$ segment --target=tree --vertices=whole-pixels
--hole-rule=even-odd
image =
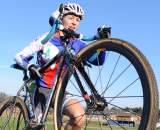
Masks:
[[[8,95],[2,92],[0,92],[0,104],[4,99],[4,98],[8,96]]]
[[[142,108],[140,107],[134,107],[136,108],[131,108],[133,112],[134,112],[141,115],[142,111]]]

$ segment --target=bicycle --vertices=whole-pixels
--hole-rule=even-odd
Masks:
[[[61,27],[58,21],[52,28],[50,32],[42,42],[42,43],[46,43],[51,36],[53,35],[57,28],[62,30],[66,35],[62,41],[65,49],[64,51],[60,53],[50,61],[40,68],[39,71],[42,72],[60,58],[59,67],[56,74],[54,87],[52,87],[50,97],[48,101],[47,106],[39,124],[38,124],[33,128],[38,130],[46,125],[47,118],[50,107],[53,107],[54,126],[54,130],[62,130],[69,119],[63,113],[64,105],[63,107],[64,98],[66,98],[66,94],[77,99],[84,107],[85,111],[84,116],[86,120],[84,127],[87,130],[101,129],[110,130],[130,130],[131,128],[127,125],[119,122],[127,119],[134,121],[136,130],[154,130],[158,115],[158,93],[156,81],[151,67],[144,55],[135,47],[130,43],[120,39],[112,38],[108,35],[108,38],[96,40],[95,37],[83,37],[82,40],[94,40],[93,42],[89,44],[76,55],[72,54],[71,49],[67,45],[67,39],[70,37],[74,37],[78,38],[80,34],[77,34],[71,30],[68,30]],[[14,64],[13,68],[23,70],[24,74],[24,82],[18,91],[16,96],[7,98],[0,107],[0,126],[1,130],[23,130],[28,129],[29,111],[26,101],[26,98],[29,93],[29,98],[32,98],[30,90],[30,86],[35,81],[28,76],[26,70],[25,70],[16,64]],[[86,60],[86,57],[91,56],[96,52],[100,54],[100,51],[106,51],[105,63],[98,66],[94,66]],[[139,107],[140,111],[135,111],[131,108],[135,106]],[[110,34],[110,28],[108,28],[108,34]],[[64,66],[66,70],[63,70]]]

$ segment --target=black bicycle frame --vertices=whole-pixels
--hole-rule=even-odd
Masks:
[[[87,93],[84,88],[79,77],[79,76],[73,66],[75,66],[81,74],[85,80],[88,85],[88,86],[92,92],[92,93],[96,99],[99,99],[100,96],[99,95],[90,79],[88,75],[85,71],[84,66],[84,64],[75,60],[75,56],[69,51],[69,48],[67,48],[67,44],[66,41],[62,41],[62,43],[64,46],[64,51],[59,52],[55,57],[41,67],[39,70],[40,73],[43,73],[47,68],[58,60],[59,60],[59,66],[56,72],[56,75],[53,82],[54,82],[54,84],[51,89],[49,98],[46,103],[45,109],[41,119],[40,124],[37,125],[37,127],[41,127],[44,125],[47,115],[50,106],[52,102],[52,99],[54,102],[54,98],[55,90],[57,89],[60,77],[61,77],[63,68],[64,66],[69,68],[75,78],[78,85],[83,96],[87,95]],[[30,83],[34,80],[29,78],[28,78],[26,74],[27,74],[26,70],[25,70],[17,64],[14,64],[13,67],[14,68],[21,70],[23,70],[25,79],[23,84],[19,91],[18,90],[17,95],[20,95],[20,93],[24,88],[26,93],[28,92],[30,93],[28,88],[27,88],[29,83]],[[84,98],[87,103],[88,101],[89,100]]]
[[[65,49],[63,52],[61,52],[54,58],[49,62],[43,66],[40,70],[40,72],[42,72],[52,64],[58,59],[60,59],[59,64],[59,66],[57,70],[56,75],[54,79],[55,80],[54,83],[55,83],[51,90],[50,96],[48,100],[47,101],[46,105],[45,109],[46,108],[44,112],[41,120],[41,122],[42,126],[44,122],[45,122],[47,114],[49,110],[49,106],[51,105],[51,100],[53,99],[54,102],[54,95],[56,88],[57,90],[59,80],[62,73],[62,70],[64,66],[66,67],[70,67],[68,68],[73,70],[69,70],[73,73],[74,78],[75,78],[78,85],[83,96],[84,96],[84,98],[87,93],[84,88],[78,75],[76,71],[77,70],[74,70],[73,66],[75,66],[81,74],[85,80],[89,87],[96,99],[99,99],[100,97],[100,96],[95,88],[95,87],[91,81],[88,75],[85,71],[84,66],[82,63],[77,62],[74,58],[74,57],[71,53],[70,54],[66,48]],[[88,102],[88,99],[85,99],[86,102]]]
[[[93,95],[97,98],[95,99],[99,99],[100,97],[100,96],[95,88],[94,84],[92,83],[89,77],[84,68],[84,65],[82,63],[78,63],[76,66],[78,70],[86,82]],[[84,88],[76,71],[75,69],[74,76],[81,91],[83,96],[84,96],[84,98],[87,93],[84,89]]]
[[[52,64],[58,59],[60,59],[59,62],[59,66],[56,72],[56,76],[54,78],[54,84],[51,89],[50,91],[50,95],[49,98],[46,103],[45,110],[42,116],[41,121],[40,120],[41,125],[43,125],[46,119],[48,111],[49,111],[49,108],[52,102],[52,99],[54,102],[54,98],[55,90],[57,89],[60,77],[61,76],[63,67],[65,63],[65,57],[66,57],[64,53],[62,52],[61,51],[58,55],[49,62],[42,67],[40,71],[41,72],[47,68]]]

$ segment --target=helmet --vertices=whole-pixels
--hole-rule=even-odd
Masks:
[[[82,8],[79,4],[73,3],[69,3],[67,4],[62,5],[64,4],[62,4],[60,5],[58,13],[57,10],[51,14],[50,18],[49,19],[49,23],[52,27],[54,23],[55,18],[56,20],[57,18],[61,13],[61,18],[64,18],[62,17],[68,14],[72,14],[76,15],[80,17],[81,20],[84,14],[84,12]]]
[[[63,5],[63,8],[61,13],[63,14],[61,15],[66,15],[72,13],[70,14],[74,14],[78,16],[82,19],[82,17],[84,14],[84,12],[82,8],[79,4],[73,3],[70,3]]]

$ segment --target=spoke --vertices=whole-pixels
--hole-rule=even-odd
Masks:
[[[93,108],[95,109],[90,109],[85,112],[86,116],[87,114],[86,119],[87,125],[89,124],[91,119],[93,115],[91,115],[95,113],[93,112],[97,109]],[[90,119],[87,119],[87,117],[88,115]],[[87,126],[86,125],[85,128],[87,130]],[[91,113],[91,114],[90,115],[90,113]],[[98,114],[97,113],[97,115],[98,115]]]
[[[14,124],[16,125],[16,115],[14,111],[13,112],[13,117],[12,115],[13,123]],[[16,110],[16,109],[15,108],[15,110]],[[18,109],[18,111],[19,111],[19,110]]]
[[[104,63],[102,66],[103,67],[97,67],[99,68],[99,72],[98,76],[94,85],[96,86],[97,83],[99,78],[100,78],[101,90],[103,90],[102,85],[102,81],[101,74],[104,67]],[[109,53],[110,52],[108,52],[105,58],[105,60],[106,62],[109,54]],[[97,60],[99,61],[98,58]]]
[[[104,115],[104,113],[102,113],[104,117],[108,118],[108,119],[112,121],[120,127],[125,130],[128,130],[122,126],[117,122],[116,121],[111,119],[108,115]],[[110,128],[111,128],[111,130],[112,130],[112,129],[109,123]],[[106,116],[107,116],[108,117],[106,117]],[[108,120],[107,121],[108,123]]]
[[[102,127],[102,123],[101,123],[98,115],[97,113],[97,117],[99,125],[101,129],[102,130],[103,130]]]
[[[82,117],[78,120],[80,121],[83,117],[84,115],[85,117],[85,112],[84,114],[74,117],[70,117],[70,120],[74,119],[73,120],[76,118]],[[64,123],[68,122],[68,120],[67,120],[63,121],[61,122]]]
[[[6,128],[7,125],[10,120],[12,115],[13,115],[13,112],[14,108],[13,107],[15,106],[10,106],[12,107],[10,112],[8,116],[7,115],[7,119],[4,124],[5,125],[2,125],[3,130],[5,128]]]
[[[100,80],[101,91],[102,89],[103,91],[102,85],[102,81],[101,74],[103,67],[104,66],[100,67],[102,68],[98,67],[99,68],[99,72],[95,85],[95,87],[99,78]]]
[[[98,67],[99,68],[99,72],[96,80],[94,84],[95,84],[95,87],[97,83],[99,78],[101,77],[101,74],[103,67],[104,66],[100,67],[102,68]]]
[[[74,81],[70,80],[71,84],[73,85],[80,95],[81,95],[81,93],[79,89],[77,87],[73,82]]]
[[[121,56],[122,55],[119,55],[114,67],[109,79],[109,81],[107,83],[106,87],[104,88],[106,88],[102,94],[100,95],[104,95],[105,92],[108,88],[110,82],[115,71]]]
[[[75,94],[74,94],[67,92],[66,95],[70,95],[76,97],[83,97],[83,96]]]
[[[23,114],[20,112],[18,116],[17,124],[17,128],[20,128],[22,122],[22,125],[24,123],[23,120]]]
[[[64,107],[63,109],[64,109],[72,105],[74,105],[80,103],[80,102],[84,102],[86,100],[82,100],[80,101],[75,102],[77,103],[73,103]]]
[[[139,77],[132,82],[132,83],[127,86],[120,92],[112,99],[108,102],[110,102],[114,100],[114,99],[120,95],[131,86],[137,81],[139,80]]]
[[[86,73],[87,73],[89,78],[92,79],[90,77],[90,73],[88,65],[86,68],[87,69]]]
[[[124,74],[124,72],[126,72],[129,68],[131,66],[131,63],[112,81],[112,83],[110,83],[110,84],[109,83],[106,85],[106,89],[102,92],[102,95]],[[109,84],[109,85],[108,85]]]
[[[128,112],[138,117],[141,117],[141,115],[132,111],[130,111],[121,107],[120,107],[109,102],[107,103],[110,104],[110,105],[120,109],[124,111]]]
[[[109,124],[109,126],[111,129],[112,130],[113,130],[109,122],[108,123],[108,119],[105,120],[107,120],[107,124]]]
[[[108,119],[109,115],[104,115],[104,113],[102,113],[103,117],[106,119],[107,123],[106,125],[109,125],[110,129],[113,130],[110,124],[110,122],[109,124],[107,117]]]
[[[86,123],[85,128],[83,129],[87,130],[87,125],[88,127],[89,122],[90,121],[92,117],[90,115],[90,117],[87,115],[86,118]],[[89,118],[90,118],[88,122],[88,119],[87,118]],[[88,117],[87,117],[87,116],[88,116]]]
[[[122,96],[114,97],[116,96],[110,97],[112,96],[108,97],[103,97],[107,99],[108,98],[142,98],[144,96]]]

